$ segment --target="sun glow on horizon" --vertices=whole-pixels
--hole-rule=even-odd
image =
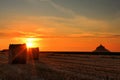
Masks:
[[[28,48],[29,48],[33,47],[33,43],[26,43],[27,47]]]
[[[25,42],[27,46],[27,48],[38,47],[37,42],[36,44],[37,39],[35,38],[27,38],[26,37]]]

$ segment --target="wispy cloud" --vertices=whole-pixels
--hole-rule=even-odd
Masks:
[[[115,25],[119,25],[119,22],[113,21],[111,22],[106,21],[102,20],[97,20],[89,18],[82,16],[76,16],[73,18],[54,17],[52,17],[54,16],[15,16],[17,17],[13,17],[11,21],[11,17],[9,20],[0,22],[0,24],[4,24],[4,25],[6,28],[5,29],[1,28],[3,30],[0,33],[0,37],[5,37],[3,36],[12,37],[18,37],[16,36],[23,37],[30,37],[47,38],[60,38],[64,37],[69,38],[80,38],[78,37],[85,38],[92,38],[96,37],[97,38],[101,37],[106,38],[119,38],[119,31],[114,31],[113,26]],[[118,21],[120,19],[116,20]]]
[[[10,32],[0,32],[0,37],[5,38],[25,38],[29,37],[38,38],[120,38],[120,35],[116,34],[108,33],[84,33],[86,32],[77,34],[63,35],[56,35],[46,34],[38,32],[30,32],[16,31],[12,31]]]
[[[54,7],[62,12],[72,16],[76,16],[76,13],[70,9],[64,7],[58,4],[51,0],[47,1]]]
[[[74,38],[120,38],[120,35],[115,34],[111,33],[96,33],[92,32],[94,33],[85,33],[77,34],[73,34],[69,35],[69,37]]]
[[[61,5],[57,3],[52,0],[26,0],[29,2],[34,3],[38,3],[36,4],[43,2],[44,2],[48,3],[55,8],[60,11],[64,14],[69,15],[73,17],[76,16],[76,13],[72,10]]]

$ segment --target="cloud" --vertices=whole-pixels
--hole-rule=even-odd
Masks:
[[[81,16],[77,16],[73,18],[69,18],[55,17],[49,17],[51,16],[47,17],[43,16],[44,17],[30,17],[30,19],[32,19],[42,22],[44,26],[54,27],[55,28],[59,28],[59,30],[63,29],[64,30],[67,32],[69,32],[73,33],[74,31],[77,32],[86,31],[91,32],[95,31],[93,32],[98,31],[96,32],[102,31],[106,31],[110,25],[109,23],[101,20],[96,20]]]
[[[82,33],[76,34],[62,35],[56,35],[46,34],[38,32],[30,32],[16,31],[11,31],[9,32],[0,32],[0,37],[5,38],[26,38],[30,37],[37,38],[120,38],[120,35],[116,34],[108,33]]]
[[[26,0],[31,3],[36,3],[34,4],[38,3],[36,4],[43,2],[49,3],[49,4],[55,8],[60,11],[64,14],[74,17],[76,14],[74,11],[61,5],[57,3],[52,0]]]
[[[20,37],[24,35],[24,34],[17,32],[7,32],[3,31],[5,32],[0,32],[0,37],[3,38],[9,38]]]
[[[0,24],[4,24],[5,28],[0,28],[2,29],[0,33],[0,37],[5,37],[3,36],[10,37],[30,37],[47,38],[60,38],[64,37],[69,38],[80,38],[78,37],[85,38],[97,38],[101,37],[106,38],[119,38],[119,35],[120,33],[115,30],[116,31],[113,31],[114,25],[118,25],[119,27],[119,22],[115,22],[119,20],[119,19],[115,21],[110,22],[102,20],[97,20],[89,18],[82,16],[76,16],[73,18],[54,17],[52,17],[54,16],[17,16],[13,17],[8,19],[10,20],[0,22]]]
[[[109,38],[120,38],[120,35],[116,35],[118,34],[114,35],[106,36]]]
[[[54,7],[62,12],[68,14],[66,15],[76,16],[76,13],[70,9],[64,7],[58,4],[51,0],[49,0],[49,3]]]

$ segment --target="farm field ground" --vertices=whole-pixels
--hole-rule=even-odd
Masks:
[[[38,61],[31,60],[30,62],[29,60],[27,64],[8,64],[8,55],[6,54],[0,53],[0,80],[120,80],[120,56],[116,55],[92,55],[74,54],[69,54],[45,53],[46,54],[40,53]]]

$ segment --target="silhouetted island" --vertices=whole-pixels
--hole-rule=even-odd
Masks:
[[[120,52],[114,52],[110,51],[101,44],[94,50],[92,51],[43,51],[39,52],[41,53],[54,54],[52,55],[57,54],[75,54],[88,55],[120,55]]]
[[[101,43],[93,52],[111,52],[109,50],[105,48]]]

